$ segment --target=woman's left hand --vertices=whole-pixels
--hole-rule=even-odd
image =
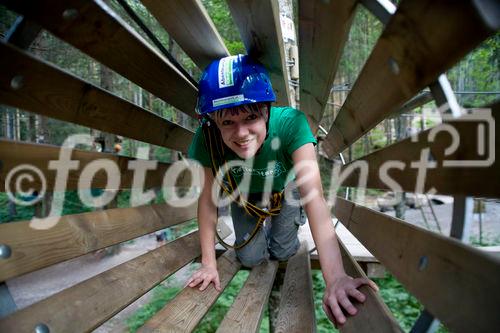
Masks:
[[[375,291],[380,290],[372,280],[365,278],[353,278],[344,274],[334,279],[331,283],[327,283],[326,290],[323,299],[323,308],[329,319],[334,323],[335,327],[343,325],[347,320],[342,310],[343,309],[351,316],[356,314],[357,310],[349,298],[349,296],[362,303],[366,300],[366,296],[356,288],[366,284]]]

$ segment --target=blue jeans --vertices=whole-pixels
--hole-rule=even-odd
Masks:
[[[271,218],[271,223],[267,223],[259,229],[257,233],[251,241],[242,248],[236,250],[237,256],[243,266],[249,267],[253,267],[269,259],[284,261],[296,253],[300,246],[297,235],[299,226],[305,223],[306,217],[302,207],[297,205],[290,204],[283,198],[280,214]],[[237,204],[233,202],[231,205],[231,214],[235,231],[236,239],[236,244],[240,244],[250,236],[257,222],[257,218],[250,216]],[[261,195],[256,196],[252,194],[249,198],[250,202],[255,203],[261,201]],[[291,191],[292,198],[298,201],[300,197],[298,190],[296,188]]]

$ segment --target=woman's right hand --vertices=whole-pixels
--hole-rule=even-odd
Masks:
[[[211,282],[214,284],[216,290],[220,292],[221,290],[219,275],[216,267],[202,265],[202,267],[195,272],[190,278],[185,285],[193,288],[197,286],[201,283],[199,290],[202,291],[206,289]]]

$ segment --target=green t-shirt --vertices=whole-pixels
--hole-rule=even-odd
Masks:
[[[315,138],[311,131],[306,118],[304,114],[300,111],[290,107],[272,107],[269,125],[269,134],[263,145],[254,158],[245,161],[236,155],[236,154],[226,147],[225,158],[227,162],[236,160],[245,162],[243,166],[232,167],[231,172],[238,184],[240,183],[244,173],[250,176],[250,182],[249,193],[260,193],[264,191],[267,178],[268,185],[272,182],[272,191],[282,191],[288,182],[294,179],[292,153],[297,149],[307,143],[317,143]],[[188,151],[188,157],[196,160],[206,167],[211,167],[211,161],[206,147],[204,138],[201,127],[198,127]],[[246,192],[241,188],[242,192]]]

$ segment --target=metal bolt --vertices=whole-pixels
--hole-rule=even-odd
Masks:
[[[50,331],[50,330],[47,325],[43,323],[40,323],[35,326],[35,333],[49,333]]]
[[[418,270],[421,271],[422,271],[427,268],[428,264],[428,257],[426,256],[421,256],[419,260],[418,266]]]
[[[390,69],[393,74],[397,75],[401,72],[400,71],[399,65],[395,59],[391,57],[390,59],[389,57],[388,64]]]
[[[72,9],[67,9],[63,12],[62,16],[65,20],[70,21],[76,19],[79,15],[79,13],[77,9],[71,8]]]
[[[24,83],[24,77],[21,75],[17,75],[11,79],[10,85],[13,90],[17,90],[23,87]]]
[[[10,247],[9,246],[4,244],[0,244],[0,258],[5,259],[9,258],[10,257],[12,252]]]

